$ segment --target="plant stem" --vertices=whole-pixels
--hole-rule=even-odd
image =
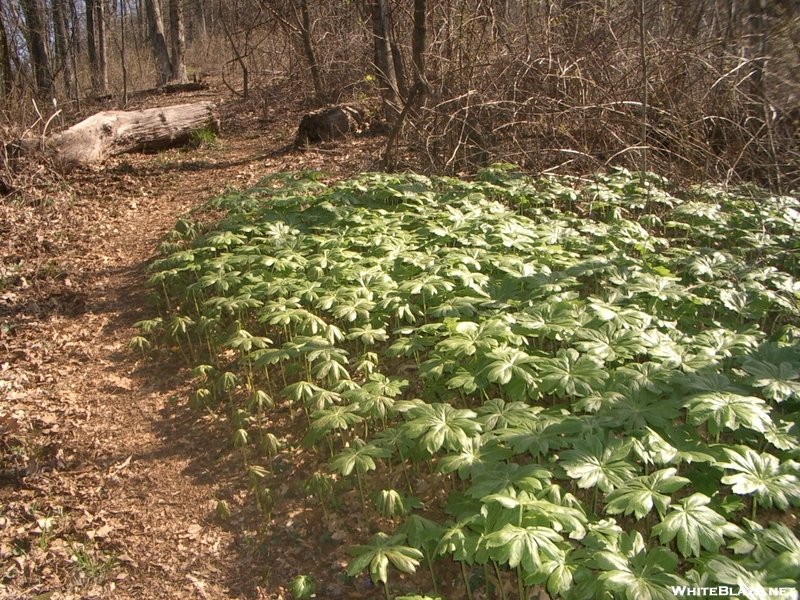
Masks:
[[[472,592],[466,570],[465,564],[463,561],[459,561],[460,563],[463,581],[464,581],[467,593],[468,599],[473,600]]]
[[[361,474],[358,470],[357,472],[357,478],[359,489],[362,508],[365,524],[368,520],[368,518],[365,497]]]
[[[413,489],[411,481],[409,476],[405,458],[400,447],[396,444],[401,461],[400,461],[402,466],[403,472],[408,488],[410,494],[413,494]]]
[[[502,600],[507,600],[505,589],[503,584],[499,567],[496,561],[492,561],[497,578],[499,587],[501,592]]]
[[[432,583],[433,589],[435,594],[438,594],[438,588],[435,575],[432,564],[432,560],[429,553],[427,551],[423,550],[428,565]]]

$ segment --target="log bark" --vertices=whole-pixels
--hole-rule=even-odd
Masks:
[[[81,166],[101,163],[112,156],[135,151],[154,151],[182,144],[188,141],[192,132],[207,127],[219,131],[219,118],[214,104],[209,102],[197,103],[135,111],[106,111],[98,113],[62,132],[54,135],[46,141],[45,147],[53,156],[57,164],[66,170]]]
[[[301,119],[293,146],[297,149],[309,143],[331,140],[338,137],[342,137],[349,133],[356,133],[364,124],[364,114],[357,108],[346,105],[337,105],[306,114]]]
[[[191,92],[204,91],[209,89],[209,84],[204,82],[190,82],[181,84],[175,83],[166,84],[160,87],[146,89],[135,91],[129,94],[130,99],[138,99],[155,96]]]

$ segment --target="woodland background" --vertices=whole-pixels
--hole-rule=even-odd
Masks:
[[[569,206],[569,220],[605,210],[617,222],[643,211],[633,177],[611,167],[654,171],[674,182],[675,199],[695,198],[687,183],[721,183],[743,193],[745,210],[764,199],[763,191],[738,183],[755,182],[781,194],[796,194],[800,177],[800,0],[161,0],[0,0],[0,596],[12,598],[287,598],[286,584],[302,573],[316,575],[328,598],[368,597],[380,592],[367,575],[344,579],[349,547],[367,540],[370,522],[360,519],[358,489],[341,487],[345,519],[311,504],[303,486],[319,465],[314,450],[302,445],[306,422],[278,410],[270,426],[283,448],[275,458],[275,511],[265,520],[224,413],[192,408],[197,388],[176,346],[130,351],[140,324],[157,316],[143,283],[164,236],[209,198],[258,186],[265,176],[321,170],[333,181],[388,167],[432,174],[471,175],[497,160],[516,164],[529,173],[596,175],[579,181],[604,183]],[[209,100],[220,106],[222,136],[198,137],[190,147],[122,157],[63,176],[45,156],[18,154],[20,137],[39,141],[101,110],[146,108]],[[730,290],[745,286],[759,299],[768,280],[777,298],[790,297],[775,314],[796,310],[796,200],[786,195],[760,207],[770,219],[744,221],[753,234],[737,232],[693,204],[691,234],[754,257],[753,277],[731,274]],[[293,149],[298,122],[309,111],[338,102],[356,105],[370,116],[369,135]],[[456,562],[444,560],[437,565],[443,593],[454,600],[466,596]],[[426,588],[425,568],[412,578],[392,577],[404,590]],[[167,84],[209,83],[209,90],[167,95]],[[796,514],[768,510],[762,520],[775,519],[797,532]],[[414,490],[427,499],[445,489],[425,477]],[[769,317],[770,328],[795,327],[796,311],[790,318]],[[233,514],[230,520],[218,518],[223,500]],[[723,192],[711,185],[700,195],[706,199]]]
[[[793,0],[343,0],[4,0],[0,1],[0,60],[4,137],[51,132],[103,107],[125,107],[136,90],[219,75],[231,92],[263,112],[288,95],[306,109],[339,102],[359,103],[391,123],[408,104],[399,133],[406,167],[437,173],[465,172],[495,161],[513,162],[530,171],[586,173],[614,165],[651,169],[667,176],[698,181],[754,181],[780,192],[796,188],[800,177],[800,68],[800,2]]]

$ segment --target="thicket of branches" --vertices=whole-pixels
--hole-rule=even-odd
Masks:
[[[15,121],[31,109],[31,95],[40,107],[50,98],[69,111],[90,91],[121,98],[123,91],[151,86],[177,76],[158,64],[158,35],[169,60],[179,53],[176,9],[186,32],[186,64],[190,76],[200,71],[220,74],[233,93],[256,102],[272,103],[280,93],[304,99],[306,107],[344,101],[366,104],[380,96],[382,117],[399,124],[391,139],[400,151],[386,155],[387,165],[444,173],[466,172],[488,162],[509,161],[534,171],[585,172],[617,165],[691,179],[730,182],[753,180],[784,192],[796,188],[800,179],[800,5],[794,0],[457,0],[161,0],[161,32],[152,17],[160,0],[23,0],[0,3],[3,96],[6,120]],[[106,62],[106,85],[98,85],[100,42]]]

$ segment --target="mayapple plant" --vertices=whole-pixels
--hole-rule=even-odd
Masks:
[[[720,189],[709,185],[681,190],[652,173],[640,178],[619,167],[587,178],[527,177],[507,165],[492,165],[469,180],[374,173],[326,186],[312,173],[271,175],[249,191],[225,193],[203,208],[228,214],[211,227],[184,219],[168,237],[149,283],[158,293],[163,316],[139,322],[132,348],[144,354],[160,342],[198,363],[192,406],[219,414],[218,399],[227,399],[234,444],[247,464],[251,442],[273,467],[282,417],[272,399],[285,401],[295,425],[308,446],[326,445],[331,459],[311,469],[356,478],[366,526],[377,524],[366,502],[372,487],[377,515],[403,522],[354,549],[353,574],[367,568],[388,596],[388,565],[411,571],[424,558],[436,592],[436,560],[448,556],[459,562],[468,598],[482,576],[485,587],[515,578],[520,598],[536,584],[560,598],[670,598],[670,584],[708,587],[756,577],[779,583],[794,564],[795,534],[766,523],[777,512],[800,507],[797,415],[800,410],[799,210],[796,197],[770,195],[753,187]],[[268,519],[274,501],[263,466],[248,471],[259,507]],[[306,481],[305,492],[317,496],[326,515],[332,508],[331,479],[317,472]],[[425,498],[430,520],[410,513],[415,494]],[[408,493],[391,489],[401,472]],[[434,494],[446,495],[443,517]]]

